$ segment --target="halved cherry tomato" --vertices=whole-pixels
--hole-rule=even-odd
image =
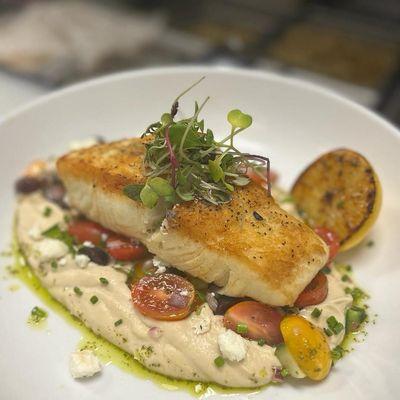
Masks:
[[[254,301],[245,301],[234,305],[227,310],[224,317],[224,326],[229,329],[242,334],[242,336],[255,340],[262,339],[269,345],[276,345],[282,342],[283,340],[280,330],[280,323],[282,319],[282,314],[270,306]],[[244,332],[241,333],[240,329],[239,329],[242,324],[242,332],[244,326]]]
[[[128,238],[120,235],[112,234],[106,241],[106,249],[109,254],[117,260],[122,261],[130,261],[142,258],[146,252],[146,248],[139,242],[133,239]]]
[[[246,174],[252,181],[265,188],[267,188],[268,184],[267,173],[266,169],[261,175],[256,173],[252,168],[248,168],[246,172]],[[271,183],[273,183],[277,181],[278,177],[277,173],[275,171],[271,170],[270,171],[270,179]]]
[[[319,304],[326,299],[328,292],[328,283],[326,275],[322,272],[319,272],[301,293],[294,304],[297,308],[298,307],[302,308],[307,306]]]
[[[99,245],[102,239],[101,237],[103,233],[109,235],[110,231],[98,224],[94,222],[86,220],[78,220],[71,222],[68,226],[68,233],[75,238],[78,243],[82,243],[86,241],[89,241],[95,245]]]
[[[163,273],[165,274],[152,275],[146,276],[140,279],[132,288],[131,294],[133,303],[140,313],[146,316],[159,320],[180,320],[184,318],[190,313],[192,304],[195,296],[195,290],[193,285],[184,278],[177,275]]]
[[[336,256],[340,247],[340,242],[338,237],[336,233],[327,228],[321,227],[317,227],[313,229],[326,243],[329,247],[329,256],[328,263],[332,261]]]
[[[286,346],[300,368],[310,379],[318,381],[324,379],[328,374],[330,370],[332,362],[329,345],[323,332],[312,324],[302,317],[297,315],[292,315],[284,318],[281,322],[280,327]]]

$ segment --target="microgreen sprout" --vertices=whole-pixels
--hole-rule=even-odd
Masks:
[[[156,207],[160,202],[168,207],[181,202],[190,201],[197,198],[208,202],[217,205],[229,202],[236,187],[247,185],[250,181],[248,175],[249,171],[258,175],[268,182],[268,191],[270,195],[269,170],[269,159],[261,156],[242,153],[234,146],[234,137],[252,125],[252,117],[237,109],[230,111],[227,115],[227,120],[231,127],[228,135],[220,141],[215,140],[213,131],[205,128],[204,120],[199,120],[199,114],[208,101],[209,97],[199,104],[195,102],[194,112],[191,117],[176,121],[180,98],[205,78],[203,77],[179,94],[173,102],[169,113],[163,113],[159,121],[151,124],[143,134],[146,149],[144,163],[147,179],[144,184],[130,184],[124,187],[123,191],[125,195],[134,200],[140,201],[148,208]]]

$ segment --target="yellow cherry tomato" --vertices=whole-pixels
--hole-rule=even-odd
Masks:
[[[325,336],[323,332],[301,316],[293,315],[284,318],[281,322],[280,327],[284,341],[288,349],[300,368],[310,379],[318,381],[324,379],[328,374],[330,370],[332,362],[330,349]]]

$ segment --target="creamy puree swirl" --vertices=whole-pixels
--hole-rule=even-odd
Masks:
[[[36,232],[42,232],[55,224],[65,228],[65,212],[56,205],[47,201],[42,195],[37,193],[20,198],[16,213],[16,233],[19,244],[34,272],[53,297],[63,304],[71,313],[79,318],[93,331],[130,354],[147,368],[168,376],[181,379],[216,383],[231,387],[255,387],[267,384],[272,380],[275,370],[282,367],[274,353],[276,349],[267,345],[259,346],[256,341],[245,340],[246,352],[245,358],[239,362],[226,361],[220,369],[214,363],[215,358],[221,355],[217,339],[219,334],[226,331],[221,316],[215,316],[207,304],[202,305],[200,313],[192,313],[188,318],[178,321],[160,321],[148,318],[139,313],[132,304],[130,291],[126,284],[126,274],[118,270],[118,265],[101,266],[91,262],[84,268],[80,267],[70,253],[60,257],[57,269],[51,268],[51,262],[45,254],[40,254],[45,238],[38,236]],[[338,273],[333,271],[328,277],[329,293],[327,299],[317,306],[322,312],[317,320],[311,316],[314,306],[304,308],[300,314],[322,329],[326,326],[326,319],[331,315],[344,324],[345,310],[351,305],[352,297],[344,292],[345,285],[341,282]],[[327,339],[332,349],[343,340],[344,331]],[[102,285],[99,280],[100,276],[106,278],[110,284]],[[52,214],[46,217],[43,210],[50,206]],[[97,296],[98,302],[94,305],[90,300],[93,296]],[[83,292],[80,296],[73,290],[76,286]],[[208,327],[202,331],[199,327],[199,323]],[[124,321],[116,327],[115,322],[120,320]]]
[[[261,347],[254,341],[245,340],[247,352],[244,360],[237,362],[226,361],[223,367],[219,368],[214,364],[214,359],[221,355],[217,340],[218,335],[226,330],[223,325],[221,316],[214,316],[208,305],[203,304],[200,315],[193,314],[182,321],[160,321],[147,318],[136,311],[132,304],[130,291],[126,284],[126,275],[111,266],[100,266],[90,262],[86,268],[80,268],[70,254],[65,255],[65,264],[53,271],[50,261],[42,261],[42,256],[37,250],[39,241],[44,239],[34,240],[30,234],[33,230],[42,232],[57,223],[61,226],[65,226],[63,210],[45,200],[39,193],[20,198],[17,209],[16,230],[17,238],[30,266],[51,295],[65,306],[71,313],[79,318],[93,331],[132,355],[141,363],[150,369],[171,377],[194,381],[212,382],[231,387],[255,387],[267,384],[271,381],[275,368],[281,368],[280,362],[274,354],[274,348],[265,345]],[[206,333],[196,334],[195,332],[199,317],[210,320],[210,328]],[[149,330],[156,327],[162,331],[160,335],[150,335]],[[43,210],[49,206],[53,211],[49,217],[43,216]],[[110,283],[105,286],[99,282],[99,277],[105,277]],[[91,296],[97,296],[99,300],[93,305],[90,300]],[[79,287],[83,293],[79,296],[74,291],[74,287]],[[120,319],[124,322],[116,327],[114,323]]]

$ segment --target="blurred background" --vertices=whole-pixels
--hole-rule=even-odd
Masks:
[[[59,0],[45,1],[23,0],[0,0],[0,117],[12,109],[42,94],[71,83],[107,73],[137,68],[183,64],[200,64],[238,66],[274,72],[307,80],[329,87],[361,104],[378,111],[400,126],[400,0],[187,0],[183,1],[163,0],[111,0],[97,1]]]

